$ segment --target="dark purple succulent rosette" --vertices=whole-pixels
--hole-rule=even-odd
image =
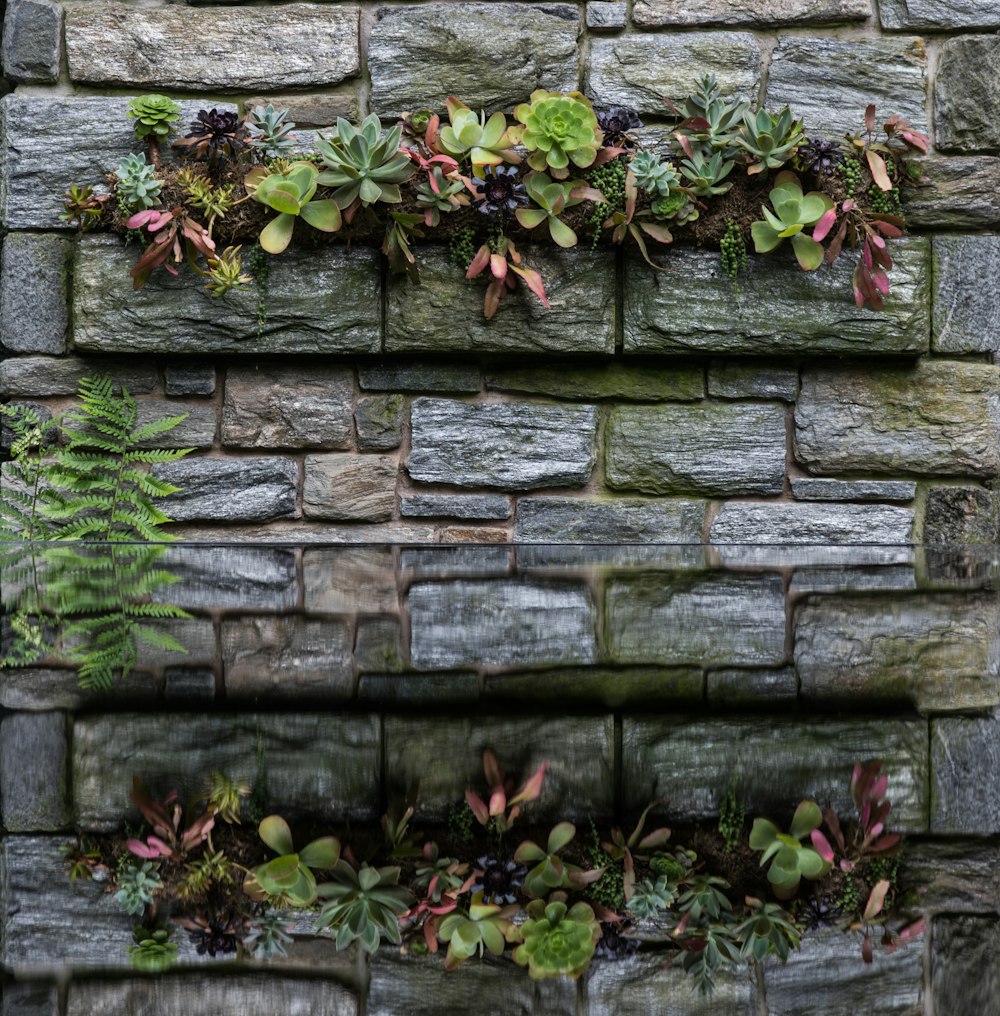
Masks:
[[[612,106],[608,110],[596,112],[598,124],[604,134],[603,141],[604,146],[619,147],[635,147],[635,140],[629,136],[628,132],[639,129],[644,126],[638,115],[633,109],[623,106]]]
[[[507,219],[517,207],[528,204],[528,197],[525,187],[521,182],[518,169],[513,166],[486,166],[485,171],[485,178],[472,178],[476,196],[471,205],[494,221]]]

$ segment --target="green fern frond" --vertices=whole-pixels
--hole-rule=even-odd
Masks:
[[[134,630],[135,637],[145,645],[159,650],[176,652],[187,655],[187,650],[179,641],[168,634],[145,626],[136,626]]]
[[[154,420],[135,428],[129,435],[130,444],[134,444],[151,438],[174,428],[188,418],[189,414],[185,413],[174,417],[170,417]]]
[[[124,458],[128,462],[139,462],[151,464],[175,461],[185,456],[194,450],[193,448],[184,448],[180,449],[159,449],[136,451],[129,451]]]

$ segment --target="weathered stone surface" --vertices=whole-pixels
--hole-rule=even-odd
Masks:
[[[395,460],[387,455],[336,454],[308,456],[305,461],[305,477],[303,499],[303,513],[309,518],[345,519],[371,522],[388,521],[392,516],[395,505],[395,494],[398,466]]]
[[[399,597],[397,591],[395,562],[390,548],[367,546],[308,550],[303,556],[303,578],[305,593],[305,608],[308,612],[345,614],[364,613],[391,613],[399,610]]]
[[[763,26],[810,24],[829,24],[867,19],[872,12],[866,0],[740,0],[734,3],[729,0],[712,0],[693,8],[679,0],[637,0],[633,12],[633,20],[642,27],[725,25],[737,26],[742,25]]]
[[[633,568],[639,565],[673,570],[705,568],[708,564],[708,553],[705,545],[644,545],[640,544],[618,545],[591,544],[584,547],[572,544],[522,544],[514,548],[519,569],[553,568],[558,570],[570,567],[587,570],[598,568]]]
[[[398,447],[402,440],[404,418],[407,406],[405,398],[400,395],[376,395],[359,398],[354,413],[358,439],[358,447],[363,450],[388,450]]]
[[[5,668],[0,676],[0,704],[4,709],[30,711],[64,710],[71,711],[90,705],[98,705],[106,700],[106,694],[86,691],[80,688],[77,672],[73,670],[53,669],[46,667]],[[156,697],[159,685],[150,675],[133,671],[125,680],[118,680],[114,686],[115,702],[146,700]]]
[[[795,701],[798,696],[798,682],[794,668],[788,667],[779,669],[725,669],[707,672],[706,681],[706,693],[709,703],[732,705],[762,705],[766,703],[769,707]]]
[[[577,38],[581,27],[578,7],[557,3],[527,6],[503,2],[484,3],[431,3],[381,8],[369,41],[368,62],[372,83],[370,102],[372,110],[384,117],[396,116],[403,110],[444,107],[447,96],[457,95],[473,109],[509,109],[539,87],[557,90],[578,88]],[[441,40],[447,39],[447,60],[441,61]]]
[[[509,498],[503,495],[443,495],[421,494],[401,497],[401,514],[405,517],[441,517],[476,520],[481,519],[492,520],[509,518],[511,513],[511,503]]]
[[[1000,1015],[1000,968],[995,961],[1000,945],[1000,920],[995,915],[987,917],[938,917],[933,921],[930,972],[931,990],[935,1013],[973,1013],[991,1016]]]
[[[197,700],[201,702],[214,700],[216,692],[215,672],[206,668],[168,668],[164,675],[164,698],[168,700]]]
[[[607,484],[614,489],[628,489],[660,494],[690,493],[727,495],[756,493],[773,495],[782,491],[785,462],[785,407],[774,404],[703,403],[696,406],[616,407],[611,410],[606,429],[605,467]]]
[[[581,250],[563,251],[551,248],[525,249],[526,262],[542,273],[552,310],[548,310],[522,286],[505,300],[502,312],[489,321],[483,320],[482,303],[486,283],[480,279],[469,284],[441,250],[420,251],[421,283],[418,288],[401,276],[390,279],[386,327],[386,350],[393,352],[434,352],[481,351],[504,353],[541,351],[570,354],[613,354],[615,337],[615,277],[613,254]],[[539,8],[519,8],[519,18]],[[490,2],[490,10],[503,5]]]
[[[127,802],[131,773],[139,773],[156,794],[177,787],[181,798],[201,789],[205,774],[217,770],[253,785],[257,774],[258,738],[262,740],[265,752],[268,801],[281,805],[283,814],[308,814],[323,818],[336,816],[374,817],[379,805],[379,718],[365,715],[248,713],[176,714],[161,712],[157,714],[122,714],[76,718],[73,741],[74,800],[81,828],[92,830],[118,828],[124,815],[135,810]]]
[[[589,589],[582,583],[543,584],[518,580],[498,579],[490,581],[453,581],[437,583],[420,583],[411,587],[408,596],[411,621],[411,665],[418,670],[436,670],[480,665],[533,666],[595,662],[596,657],[595,608]]]
[[[775,666],[785,662],[785,627],[784,590],[780,577],[772,575],[748,576],[741,575],[691,576],[653,573],[612,579],[607,585],[605,597],[604,641],[612,660],[621,663]]]
[[[439,546],[415,549],[403,549],[400,554],[400,572],[404,582],[409,583],[426,578],[444,578],[449,579],[505,576],[511,573],[512,557],[510,548],[499,546],[470,545],[449,547]]]
[[[482,766],[482,749],[492,747],[505,770],[519,785],[546,759],[549,763],[540,798],[530,804],[534,821],[611,814],[614,797],[612,770],[613,719],[609,717],[453,718],[418,718],[389,715],[385,719],[386,791],[389,799],[412,800],[420,799],[422,813],[432,820],[444,818],[448,806],[462,800],[465,790],[471,787],[481,794],[486,791]],[[447,756],[448,766],[439,763]]]
[[[663,115],[663,97],[681,100],[692,91],[703,74],[709,73],[716,76],[724,97],[749,100],[756,96],[761,74],[761,53],[759,45],[751,34],[735,32],[684,33],[668,33],[592,39],[588,91],[598,106],[625,105],[635,109],[641,114]]]
[[[611,0],[597,0],[597,2],[589,2],[586,6],[586,26],[592,31],[616,31],[625,27],[627,16],[627,5],[623,2],[611,2]]]
[[[2,41],[0,48],[4,76],[13,82],[24,83],[48,83],[57,81],[62,48],[62,12],[60,6],[47,0],[13,0],[7,7],[3,22]]]
[[[912,564],[893,567],[878,566],[842,567],[803,567],[796,570],[789,587],[792,594],[882,591],[905,591],[916,589],[916,573]]]
[[[260,458],[241,457],[226,459],[192,458],[154,466],[155,475],[180,487],[180,492],[166,497],[161,502],[163,510],[175,521],[216,521],[225,522],[258,521],[292,516],[295,512],[296,464],[293,460],[278,457]]]
[[[189,7],[139,8],[107,0],[66,4],[65,38],[70,77],[74,82],[174,89],[237,91],[251,89],[335,84],[360,72],[359,7],[301,3],[286,4],[281,9],[240,7],[228,9],[197,10]],[[242,49],[233,45],[233,39],[256,38],[267,40],[267,45]]]
[[[400,619],[396,617],[368,617],[358,619],[355,641],[354,656],[359,672],[372,672],[384,674],[401,672],[406,666],[407,651],[404,647]]]
[[[1000,721],[996,718],[956,718],[935,719],[931,723],[931,831],[941,834],[987,835],[1000,833]]]
[[[716,354],[843,353],[860,356],[927,352],[930,343],[930,241],[917,237],[893,242],[892,295],[883,311],[855,308],[851,293],[852,258],[845,257],[820,272],[804,273],[790,254],[780,251],[769,257],[752,255],[738,296],[734,296],[730,280],[722,270],[716,252],[695,249],[674,250],[668,255],[670,272],[655,272],[639,260],[627,260],[624,314],[624,348],[626,353]]]
[[[411,452],[406,466],[412,479],[422,482],[526,490],[552,486],[582,485],[589,479],[595,460],[596,408],[592,406],[548,406],[529,403],[473,404],[419,397],[411,406]]]
[[[268,700],[298,698],[346,699],[352,695],[354,682],[350,636],[346,625],[339,621],[276,616],[257,616],[222,622],[221,642],[227,700],[266,696]]]
[[[934,129],[938,149],[972,152],[996,150],[1000,144],[1000,40],[990,36],[965,36],[944,41],[940,48],[934,86],[935,110]]]
[[[694,401],[704,397],[704,380],[702,367],[664,367],[653,364],[624,364],[612,362],[602,366],[582,367],[568,363],[553,367],[508,368],[487,371],[486,386],[496,390],[535,393],[570,399],[613,399],[631,401]]]
[[[970,353],[1000,350],[1000,296],[994,283],[1000,273],[1000,236],[935,236],[932,241],[934,303],[932,322],[932,346],[935,351],[948,353]]]
[[[348,368],[322,367],[299,368],[263,364],[246,367],[229,367],[222,416],[222,442],[226,446],[279,448],[294,447],[317,448],[342,448],[349,444],[352,432],[353,371]]]
[[[295,557],[292,551],[263,547],[241,546],[233,547],[221,546],[199,547],[181,545],[169,547],[159,564],[179,578],[177,583],[160,588],[153,596],[157,602],[173,603],[190,610],[252,609],[279,611],[293,608],[297,601]]]
[[[912,500],[916,493],[916,483],[912,481],[862,480],[841,480],[829,478],[807,477],[792,477],[791,482],[792,496],[800,500],[819,501],[883,501],[904,502]]]
[[[979,0],[878,0],[878,9],[882,27],[889,30],[956,29],[1000,27],[1000,10]]]
[[[708,395],[725,398],[763,398],[794,402],[797,395],[799,381],[797,368],[784,366],[774,362],[714,361],[708,370]]]
[[[67,285],[68,259],[72,250],[69,241],[59,235],[11,233],[4,239],[2,265],[0,272],[0,346],[15,352],[62,354],[66,349],[66,335],[69,317]]]
[[[9,357],[0,363],[0,396],[28,398],[67,395],[75,395],[82,378],[102,373],[110,374],[118,385],[124,385],[133,395],[150,392],[157,384],[156,368],[151,364],[72,357],[58,358],[38,356]]]
[[[921,361],[913,367],[865,369],[853,368],[807,368],[803,373],[802,391],[795,412],[795,455],[812,472],[860,471],[881,473],[958,474],[988,478],[1000,472],[1000,375],[993,366],[969,363]]]
[[[204,405],[192,405],[160,399],[139,401],[138,406],[137,423],[141,425],[171,417],[186,416],[183,420],[171,429],[139,442],[139,446],[145,448],[183,448],[206,449],[211,448],[215,440],[216,420],[214,407]]]
[[[908,225],[912,227],[929,227],[940,230],[991,227],[1000,224],[1000,208],[995,199],[1000,183],[1000,158],[992,156],[972,156],[968,157],[933,157],[921,159],[921,186],[904,193],[904,207]]]
[[[700,667],[645,667],[629,668],[569,667],[560,669],[514,673],[487,674],[484,679],[483,697],[493,699],[500,708],[505,703],[531,702],[553,704],[570,702],[582,705],[600,705],[610,709],[616,709],[626,705],[659,704],[700,701],[703,695],[703,675]]]
[[[358,368],[360,386],[362,390],[384,391],[463,392],[479,392],[481,387],[481,376],[478,366],[453,363],[432,363],[392,362],[370,367],[362,366]]]
[[[904,884],[918,886],[921,909],[925,912],[943,911],[973,913],[987,913],[1000,911],[1000,868],[996,864],[996,849],[994,843],[978,839],[966,839],[908,843],[902,862]]]
[[[533,497],[519,499],[514,536],[515,542],[538,543],[597,543],[614,544],[631,543],[698,544],[702,541],[706,503],[698,500],[673,499],[658,501],[631,499],[612,499],[594,500],[578,498]]]
[[[58,712],[18,713],[7,716],[0,724],[0,801],[4,828],[9,832],[46,831],[64,827],[70,820],[69,801],[67,795],[67,726],[65,714]]]
[[[418,674],[410,673],[362,674],[358,683],[358,701],[389,708],[402,706],[424,709],[434,704],[441,704],[450,709],[459,703],[473,703],[478,701],[480,696],[480,679],[478,673],[466,671],[447,671],[447,672]]]
[[[216,376],[215,368],[211,366],[193,366],[169,366],[164,368],[165,390],[167,395],[182,396],[210,396],[215,392]]]
[[[927,52],[920,38],[839,39],[823,37],[782,36],[771,60],[766,96],[766,108],[777,109],[788,104],[796,116],[803,120],[808,133],[820,133],[833,139],[862,130],[865,105],[874,102],[878,110],[893,110],[921,130],[927,129],[926,101]],[[821,80],[823,88],[813,87]]]
[[[717,720],[695,720],[688,717],[648,718],[625,716],[623,720],[623,768],[624,808],[638,812],[654,799],[664,799],[666,812],[672,819],[713,818],[734,772],[739,773],[749,813],[768,816],[780,825],[788,823],[796,801],[806,797],[829,803],[840,814],[855,814],[849,791],[850,775],[857,758],[880,758],[891,781],[893,829],[910,832],[926,830],[928,814],[927,722],[881,718],[874,720],[742,718],[730,717]]]
[[[923,543],[941,545],[995,544],[1000,542],[1000,500],[995,492],[972,486],[935,486],[928,491],[924,514]]]
[[[322,250],[290,250],[270,264],[266,324],[258,336],[256,290],[230,294],[225,301],[212,301],[189,277],[169,278],[160,273],[136,293],[128,273],[137,255],[114,236],[90,236],[79,243],[74,278],[74,347],[101,352],[156,353],[281,353],[378,352],[380,342],[378,315],[371,310],[378,306],[380,284],[374,249],[329,247]]]
[[[276,110],[287,110],[287,120],[295,123],[297,128],[323,128],[335,125],[339,117],[357,123],[359,119],[358,97],[354,89],[342,92],[309,94],[271,94],[264,96],[254,96],[243,101],[243,108],[248,112],[259,106],[265,107],[270,103]]]
[[[14,982],[5,985],[0,1001],[0,1005],[3,1016],[59,1016],[58,989],[54,983],[46,982]]]
[[[907,701],[924,713],[990,708],[1000,703],[1000,603],[993,597],[941,593],[917,596],[819,597],[805,602],[796,609],[794,655],[803,698],[811,700],[848,700],[852,702]]]

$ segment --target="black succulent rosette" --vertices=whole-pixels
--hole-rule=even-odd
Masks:
[[[636,140],[630,136],[629,132],[643,127],[643,123],[635,111],[628,107],[620,106],[612,106],[608,110],[597,113],[598,124],[604,134],[603,145],[612,147],[635,148]]]
[[[214,108],[198,112],[195,119],[190,122],[188,135],[173,144],[184,150],[184,154],[191,158],[208,161],[213,168],[227,160],[236,160],[249,145],[250,135],[242,119],[235,113]]]
[[[233,911],[222,911],[214,909],[204,909],[179,918],[176,922],[186,930],[199,955],[208,955],[214,957],[219,954],[235,953],[247,935],[250,925],[248,918]]]
[[[638,952],[640,944],[638,940],[625,937],[621,926],[609,924],[602,924],[602,935],[595,948],[595,957],[613,962],[624,960]]]
[[[511,860],[504,861],[488,855],[483,855],[475,862],[480,873],[470,890],[474,893],[483,892],[483,902],[498,904],[510,904],[516,902],[528,868]]]
[[[811,138],[801,152],[801,157],[804,167],[814,174],[830,176],[836,173],[846,160],[839,143],[820,138]]]
[[[484,179],[473,178],[472,182],[475,188],[475,197],[471,205],[494,221],[505,222],[517,208],[528,203],[528,197],[524,184],[520,182],[519,172],[515,166],[486,166]]]

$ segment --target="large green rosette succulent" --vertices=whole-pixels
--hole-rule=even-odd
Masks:
[[[603,134],[590,101],[580,92],[559,93],[539,89],[532,93],[529,102],[519,104],[514,111],[514,116],[522,126],[511,128],[511,135],[529,151],[528,164],[537,171],[549,170],[555,179],[565,179],[569,174],[570,163],[579,168],[586,168],[593,164],[603,143]]]
[[[526,908],[529,918],[520,929],[523,941],[514,952],[513,958],[519,965],[528,966],[529,975],[534,979],[562,976],[576,978],[588,967],[602,932],[591,907],[581,901],[567,909],[565,893],[553,893],[548,902],[538,899],[531,901]]]

